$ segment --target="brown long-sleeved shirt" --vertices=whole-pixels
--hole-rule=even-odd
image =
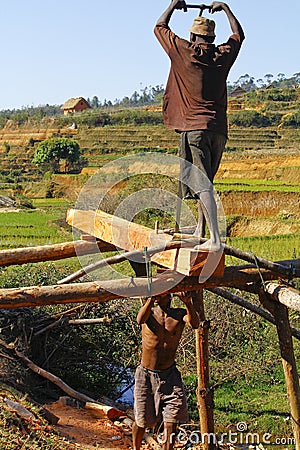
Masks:
[[[195,44],[179,37],[171,31],[166,24],[157,24],[154,31],[157,38],[171,60],[171,66],[163,101],[163,116],[166,127],[182,131],[197,130],[209,130],[221,133],[227,136],[227,93],[226,82],[229,71],[239,52],[241,45],[239,36],[234,34],[224,44],[216,46],[212,44]]]

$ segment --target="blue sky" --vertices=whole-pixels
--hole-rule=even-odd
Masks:
[[[84,96],[85,98],[97,95],[100,100],[122,98],[148,86],[165,85],[170,62],[153,35],[154,24],[168,4],[168,0],[110,0],[1,0],[1,26],[2,38],[0,81],[1,89],[0,110],[47,104],[61,104],[70,97]],[[300,71],[299,30],[300,4],[298,0],[284,10],[284,4],[278,0],[254,0],[247,2],[240,0],[232,0],[229,5],[240,21],[247,36],[240,54],[229,76],[231,83],[247,73],[257,79],[270,72],[274,77],[283,72],[287,78]],[[172,29],[180,36],[188,38],[188,30],[198,10],[190,10],[187,14],[176,10],[170,23]],[[231,33],[224,11],[212,15],[216,23],[217,43],[223,42]],[[198,0],[188,0],[187,3],[202,3]]]

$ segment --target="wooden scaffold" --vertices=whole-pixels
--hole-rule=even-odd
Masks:
[[[82,233],[81,239],[72,242],[20,249],[0,251],[0,266],[55,260],[119,250],[116,255],[104,258],[86,266],[52,286],[32,286],[21,288],[0,289],[0,309],[7,309],[71,303],[102,303],[118,298],[146,297],[163,293],[192,292],[194,305],[200,317],[200,325],[196,332],[196,347],[198,386],[197,391],[201,434],[208,437],[203,444],[204,450],[213,450],[216,444],[209,439],[215,433],[213,403],[213,393],[210,388],[208,339],[209,333],[209,322],[206,318],[203,297],[203,289],[208,290],[262,317],[276,327],[291,413],[296,450],[300,450],[300,391],[292,338],[300,339],[300,332],[290,326],[288,310],[300,311],[300,293],[290,285],[291,280],[300,277],[300,259],[272,262],[224,244],[224,251],[215,254],[207,252],[196,252],[192,249],[200,241],[190,235],[169,230],[162,231],[135,224],[100,211],[68,210],[67,223]],[[74,283],[78,279],[88,273],[106,266],[111,266],[126,260],[130,260],[137,276],[123,279]],[[261,306],[257,306],[230,292],[226,287],[253,293],[258,295]],[[248,264],[225,267],[225,255],[230,255],[240,259]],[[157,273],[154,277],[148,272],[149,261],[157,266]]]

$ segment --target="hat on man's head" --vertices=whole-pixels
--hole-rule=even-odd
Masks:
[[[215,23],[214,21],[204,17],[200,16],[199,16],[194,19],[194,21],[192,27],[190,28],[190,32],[198,35],[215,37]]]

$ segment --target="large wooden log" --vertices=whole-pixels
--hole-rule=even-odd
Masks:
[[[153,230],[149,228],[106,213],[100,210],[96,211],[68,209],[66,220],[68,224],[103,241],[111,244],[127,252],[159,246],[164,247],[174,239],[171,235],[163,233],[157,233]],[[195,243],[191,241],[189,248],[179,248],[166,250],[153,254],[152,261],[162,266],[185,275],[197,275],[208,270],[212,274],[214,273],[219,276],[223,275],[224,265],[224,256],[223,252],[214,253],[206,252],[197,252],[193,250]]]
[[[96,302],[103,303],[116,298],[133,297],[143,297],[148,296],[149,280],[146,278],[137,277],[139,278],[128,278],[109,281],[67,284],[66,285],[36,286],[20,288],[0,289],[0,309],[4,309],[72,303],[87,303]],[[175,293],[181,291],[196,291],[205,288],[211,288],[221,286],[242,287],[250,283],[256,283],[261,281],[261,275],[266,280],[273,280],[277,279],[277,275],[272,272],[261,269],[259,273],[254,267],[241,266],[225,268],[224,277],[211,277],[203,283],[199,283],[199,277],[184,277],[176,272],[164,273],[164,274],[153,278],[151,283],[152,295],[158,295],[163,292]]]
[[[78,240],[76,241],[68,242],[49,245],[3,250],[0,251],[0,267],[8,266],[17,264],[19,265],[23,264],[58,260],[99,252],[99,248],[102,252],[107,251],[115,250],[115,247],[107,243],[99,241],[90,242],[85,240]]]
[[[124,412],[117,409],[111,406],[101,404],[93,402],[86,402],[85,407],[87,409],[91,411],[92,411],[93,415],[97,417],[98,418],[102,418],[115,419],[119,417],[124,416]]]

